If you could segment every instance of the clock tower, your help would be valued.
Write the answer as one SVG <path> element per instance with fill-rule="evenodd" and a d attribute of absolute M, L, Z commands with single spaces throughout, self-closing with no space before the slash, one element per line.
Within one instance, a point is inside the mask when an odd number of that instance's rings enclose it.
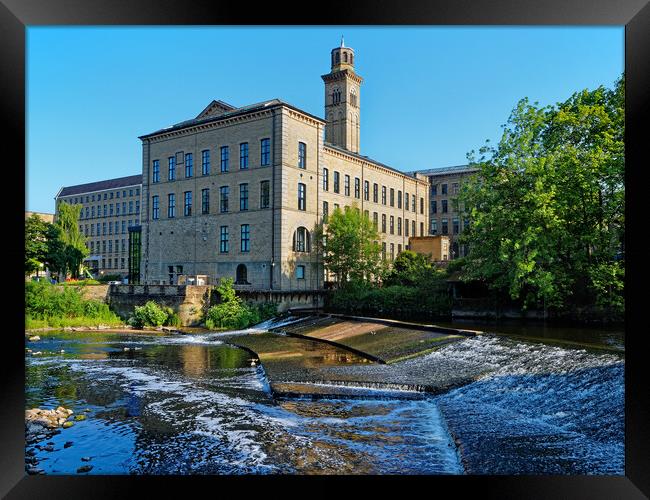
<path fill-rule="evenodd" d="M 325 142 L 338 146 L 355 153 L 359 153 L 360 107 L 360 87 L 363 80 L 354 70 L 354 50 L 345 46 L 342 37 L 340 46 L 335 48 L 331 52 L 331 72 L 321 76 L 325 84 Z"/>

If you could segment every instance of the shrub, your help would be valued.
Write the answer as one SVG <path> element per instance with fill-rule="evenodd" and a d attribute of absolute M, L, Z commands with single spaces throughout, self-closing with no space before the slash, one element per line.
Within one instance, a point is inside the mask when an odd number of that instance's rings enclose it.
<path fill-rule="evenodd" d="M 130 318 L 129 323 L 136 328 L 141 328 L 144 326 L 162 326 L 168 318 L 168 314 L 157 304 L 153 301 L 149 301 L 143 306 L 137 306 L 135 307 L 133 316 Z"/>
<path fill-rule="evenodd" d="M 167 326 L 180 327 L 181 323 L 180 317 L 171 307 L 164 307 L 163 309 L 167 316 L 163 326 Z"/>
<path fill-rule="evenodd" d="M 207 313 L 205 323 L 206 326 L 211 329 L 219 328 L 236 329 L 242 329 L 270 318 L 277 314 L 277 305 L 269 303 L 259 305 L 243 303 L 242 299 L 236 296 L 232 278 L 222 279 L 216 290 L 220 296 L 220 303 L 210 308 Z"/>

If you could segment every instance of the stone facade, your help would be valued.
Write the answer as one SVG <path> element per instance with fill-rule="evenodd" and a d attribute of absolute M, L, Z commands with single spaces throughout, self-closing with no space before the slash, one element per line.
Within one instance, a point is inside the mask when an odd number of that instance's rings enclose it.
<path fill-rule="evenodd" d="M 450 237 L 450 260 L 467 255 L 468 248 L 459 244 L 458 237 L 468 225 L 469 221 L 458 201 L 458 197 L 463 181 L 469 176 L 477 172 L 477 168 L 466 166 L 454 166 L 456 167 L 437 168 L 412 172 L 428 179 L 430 184 L 429 205 L 429 219 L 430 223 L 429 230 L 429 235 L 445 235 Z"/>
<path fill-rule="evenodd" d="M 430 255 L 433 262 L 448 261 L 449 259 L 450 250 L 449 237 L 441 235 L 435 236 L 413 237 L 409 239 L 410 250 L 420 254 Z"/>
<path fill-rule="evenodd" d="M 195 118 L 141 137 L 143 150 L 141 282 L 147 284 L 176 284 L 179 275 L 208 275 L 213 285 L 222 277 L 233 277 L 239 290 L 297 292 L 323 289 L 325 277 L 322 263 L 311 239 L 315 228 L 337 205 L 342 208 L 356 206 L 372 219 L 375 215 L 387 258 L 394 259 L 415 233 L 424 236 L 429 228 L 429 185 L 426 177 L 406 174 L 358 154 L 359 78 L 354 72 L 352 49 L 342 46 L 333 51 L 331 73 L 324 76 L 326 91 L 326 121 L 277 99 L 239 108 L 215 100 Z M 333 105 L 353 114 L 350 123 L 330 112 Z M 341 92 L 334 103 L 331 94 L 335 89 Z M 340 63 L 347 53 L 345 65 Z"/>
<path fill-rule="evenodd" d="M 61 188 L 55 199 L 57 214 L 60 203 L 81 205 L 81 212 L 79 222 L 79 231 L 87 237 L 87 246 L 90 252 L 85 261 L 94 276 L 99 277 L 108 274 L 115 274 L 125 278 L 128 274 L 128 227 L 140 225 L 140 218 L 142 179 L 141 175 L 130 176 Z"/>

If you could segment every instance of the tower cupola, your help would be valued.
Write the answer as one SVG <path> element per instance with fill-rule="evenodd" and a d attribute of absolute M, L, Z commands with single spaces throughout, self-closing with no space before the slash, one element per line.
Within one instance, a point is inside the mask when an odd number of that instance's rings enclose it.
<path fill-rule="evenodd" d="M 344 39 L 342 35 L 340 46 L 331 50 L 331 68 L 332 72 L 347 69 L 354 70 L 354 49 L 345 46 Z"/>

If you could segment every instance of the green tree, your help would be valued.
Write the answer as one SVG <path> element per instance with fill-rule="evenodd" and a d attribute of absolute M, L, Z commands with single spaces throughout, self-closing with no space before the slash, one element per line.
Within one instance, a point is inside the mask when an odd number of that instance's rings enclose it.
<path fill-rule="evenodd" d="M 62 233 L 62 229 L 57 224 L 48 224 L 46 231 L 46 242 L 47 248 L 45 260 L 47 267 L 61 278 L 61 276 L 64 280 L 67 273 L 68 267 L 66 251 L 66 247 L 63 242 Z"/>
<path fill-rule="evenodd" d="M 600 305 L 622 312 L 624 267 L 622 244 L 624 233 L 624 82 L 621 77 L 613 90 L 600 87 L 575 93 L 565 102 L 541 108 L 522 99 L 513 110 L 497 147 L 486 146 L 480 149 L 481 158 L 476 160 L 474 152 L 469 154 L 470 164 L 479 168 L 479 173 L 462 187 L 461 198 L 467 208 L 471 224 L 461 237 L 461 243 L 468 243 L 470 249 L 463 272 L 465 279 L 485 280 L 493 289 L 506 291 L 511 298 L 520 300 L 525 307 L 531 305 L 566 309 L 569 304 Z"/>
<path fill-rule="evenodd" d="M 427 275 L 434 272 L 433 266 L 429 258 L 423 254 L 419 254 L 410 250 L 404 250 L 395 259 L 391 270 L 386 276 L 384 280 L 384 285 L 389 286 L 416 286 L 420 284 L 425 280 Z"/>
<path fill-rule="evenodd" d="M 381 237 L 368 216 L 360 211 L 357 206 L 353 206 L 346 210 L 336 208 L 330 216 L 326 228 L 322 226 L 317 227 L 315 232 L 318 249 L 322 254 L 325 267 L 336 276 L 338 283 L 342 285 L 351 281 L 358 282 L 376 280 L 382 272 L 381 248 L 379 244 Z"/>
<path fill-rule="evenodd" d="M 42 264 L 46 262 L 48 246 L 47 245 L 47 235 L 48 223 L 44 221 L 36 214 L 32 214 L 25 222 L 25 276 L 29 275 L 36 271 L 37 274 Z"/>
<path fill-rule="evenodd" d="M 60 239 L 64 246 L 64 251 L 66 264 L 66 268 L 71 274 L 73 278 L 78 278 L 83 260 L 89 253 L 86 243 L 86 239 L 79 229 L 78 223 L 81 210 L 81 205 L 73 205 L 65 203 L 60 203 L 58 210 L 58 214 L 56 224 L 61 228 Z"/>

